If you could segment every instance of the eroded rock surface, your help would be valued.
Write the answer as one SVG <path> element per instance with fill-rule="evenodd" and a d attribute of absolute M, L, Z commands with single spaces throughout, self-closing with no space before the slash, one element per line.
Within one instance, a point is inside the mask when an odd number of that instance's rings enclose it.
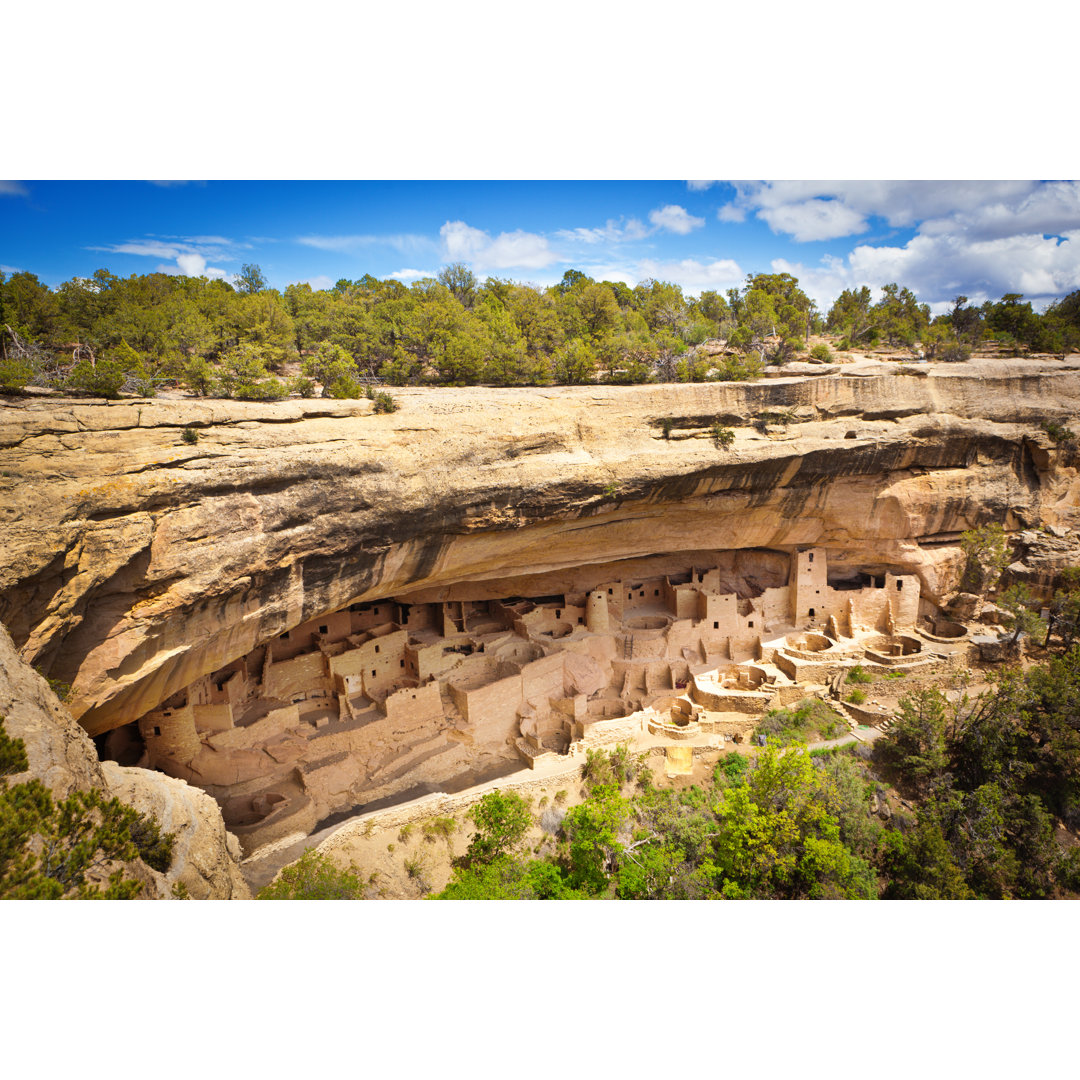
<path fill-rule="evenodd" d="M 461 582 L 510 581 L 597 562 L 694 549 L 827 547 L 832 565 L 918 575 L 924 597 L 943 599 L 956 587 L 959 531 L 990 520 L 1012 529 L 1073 522 L 1079 487 L 1070 451 L 1054 446 L 1038 428 L 1045 418 L 1071 418 L 1080 407 L 1080 381 L 1074 366 L 1020 361 L 925 367 L 925 374 L 780 379 L 765 383 L 486 391 L 401 390 L 399 413 L 373 417 L 369 403 L 159 403 L 88 405 L 35 402 L 1 407 L 0 614 L 24 656 L 75 687 L 72 711 L 92 734 L 130 723 L 187 685 L 316 616 L 373 598 L 415 593 L 447 600 Z M 716 419 L 737 429 L 732 448 L 718 450 L 708 432 Z M 788 420 L 761 434 L 751 421 L 767 412 Z M 180 441 L 181 427 L 195 424 L 203 436 L 193 447 Z M 670 440 L 659 431 L 665 417 L 676 422 Z"/>
<path fill-rule="evenodd" d="M 180 780 L 141 768 L 125 768 L 110 762 L 101 763 L 90 738 L 59 701 L 47 682 L 18 657 L 8 633 L 0 626 L 0 712 L 8 735 L 25 741 L 29 771 L 8 778 L 13 785 L 37 777 L 61 800 L 76 790 L 100 789 L 108 798 L 115 796 L 141 813 L 152 813 L 165 830 L 176 833 L 172 864 L 167 874 L 158 873 L 139 863 L 129 865 L 126 875 L 142 882 L 144 899 L 170 897 L 175 881 L 185 883 L 191 898 L 243 898 L 251 895 L 239 872 L 239 848 L 236 838 L 227 834 L 217 804 L 206 794 Z"/>

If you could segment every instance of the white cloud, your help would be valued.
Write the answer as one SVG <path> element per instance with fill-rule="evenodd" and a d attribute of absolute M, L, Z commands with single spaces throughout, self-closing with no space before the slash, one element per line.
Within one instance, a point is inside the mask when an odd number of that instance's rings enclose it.
<path fill-rule="evenodd" d="M 229 272 L 219 267 L 208 265 L 209 261 L 235 261 L 237 250 L 249 248 L 249 244 L 239 244 L 227 238 L 218 236 L 164 237 L 149 236 L 142 239 L 107 245 L 91 246 L 86 249 L 91 251 L 175 260 L 174 265 L 158 264 L 157 272 L 190 276 L 206 276 L 212 278 L 225 278 Z"/>
<path fill-rule="evenodd" d="M 0 264 L 0 272 L 8 274 L 18 273 L 22 272 L 19 268 L 8 266 L 4 264 Z"/>
<path fill-rule="evenodd" d="M 686 180 L 688 190 L 694 192 L 701 192 L 707 190 L 711 187 L 720 182 L 715 180 Z"/>
<path fill-rule="evenodd" d="M 676 205 L 667 205 L 649 212 L 649 219 L 656 228 L 665 230 L 682 235 L 688 235 L 693 229 L 703 226 L 706 221 L 702 218 L 691 216 L 683 207 Z"/>
<path fill-rule="evenodd" d="M 388 274 L 388 278 L 404 281 L 410 281 L 425 278 L 433 278 L 436 276 L 434 272 L 425 271 L 409 268 L 405 268 Z"/>
<path fill-rule="evenodd" d="M 419 252 L 433 249 L 435 245 L 428 237 L 415 234 L 392 234 L 384 235 L 362 234 L 326 236 L 316 234 L 297 237 L 295 242 L 320 250 L 350 253 L 376 246 L 387 246 L 403 254 Z"/>
<path fill-rule="evenodd" d="M 307 284 L 315 291 L 330 289 L 335 283 L 328 275 L 318 275 L 302 280 L 300 284 Z"/>
<path fill-rule="evenodd" d="M 797 230 L 807 219 L 791 209 L 821 200 L 837 204 L 831 211 L 833 230 L 828 236 L 811 236 L 812 239 L 829 239 L 865 231 L 865 219 L 871 216 L 883 217 L 892 227 L 912 227 L 929 219 L 979 213 L 998 203 L 1015 208 L 1034 195 L 1045 201 L 1045 191 L 1035 181 L 755 181 L 735 183 L 736 198 L 721 208 L 718 217 L 724 221 L 742 221 L 748 213 L 754 212 L 779 232 L 791 232 L 798 240 Z M 846 223 L 850 226 L 850 232 L 837 232 Z"/>
<path fill-rule="evenodd" d="M 168 270 L 164 272 L 177 273 L 185 276 L 196 277 L 205 276 L 211 278 L 222 278 L 226 277 L 226 271 L 219 268 L 209 267 L 204 256 L 196 253 L 179 254 L 176 258 L 177 270 Z"/>
<path fill-rule="evenodd" d="M 493 238 L 487 232 L 468 225 L 462 221 L 446 222 L 440 230 L 446 258 L 451 262 L 462 261 L 482 270 L 515 268 L 541 269 L 561 260 L 560 256 L 550 249 L 546 238 L 538 234 L 519 230 L 504 232 Z"/>
<path fill-rule="evenodd" d="M 608 219 L 604 227 L 598 228 L 585 228 L 581 227 L 556 231 L 555 236 L 566 243 L 581 243 L 592 245 L 605 242 L 616 243 L 641 239 L 649 234 L 647 227 L 637 218 Z"/>
<path fill-rule="evenodd" d="M 11 196 L 29 196 L 29 190 L 20 181 L 4 180 L 0 180 L 0 196 L 8 195 Z"/>
<path fill-rule="evenodd" d="M 868 226 L 862 215 L 838 200 L 814 199 L 761 210 L 758 215 L 767 222 L 774 233 L 789 233 L 797 241 L 803 242 L 833 239 L 867 231 Z"/>
<path fill-rule="evenodd" d="M 903 246 L 857 245 L 845 259 L 829 258 L 814 267 L 779 259 L 772 261 L 774 272 L 789 272 L 799 278 L 802 288 L 825 310 L 842 290 L 867 285 L 877 292 L 885 283 L 896 282 L 911 289 L 919 299 L 938 311 L 957 295 L 967 295 L 974 304 L 997 299 L 1008 292 L 1019 292 L 1038 306 L 1080 287 L 1080 228 L 1065 234 L 1062 241 L 1036 234 L 971 241 L 966 236 L 954 234 L 917 235 Z"/>
<path fill-rule="evenodd" d="M 696 294 L 704 290 L 721 290 L 741 284 L 746 274 L 733 259 L 716 259 L 705 262 L 695 259 L 688 258 L 676 261 L 639 260 L 636 266 L 637 282 L 649 278 L 677 283 L 689 294 Z"/>

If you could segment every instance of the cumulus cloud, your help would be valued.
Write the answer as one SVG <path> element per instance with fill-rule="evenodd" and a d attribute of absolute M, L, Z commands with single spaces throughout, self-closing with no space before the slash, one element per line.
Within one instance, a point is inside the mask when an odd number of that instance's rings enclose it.
<path fill-rule="evenodd" d="M 0 196 L 8 195 L 11 196 L 29 196 L 29 190 L 20 181 L 6 180 L 0 180 Z"/>
<path fill-rule="evenodd" d="M 544 236 L 518 229 L 512 232 L 504 232 L 493 238 L 489 233 L 471 226 L 462 221 L 448 221 L 439 229 L 446 257 L 450 262 L 461 261 L 483 270 L 516 268 L 541 269 L 561 260 L 560 256 L 549 247 L 548 241 Z"/>
<path fill-rule="evenodd" d="M 792 235 L 795 240 L 801 242 L 833 239 L 866 231 L 868 227 L 864 216 L 837 200 L 811 199 L 805 201 L 761 210 L 759 214 L 775 233 L 783 232 Z"/>
<path fill-rule="evenodd" d="M 963 235 L 950 234 L 918 235 L 902 246 L 857 245 L 845 259 L 831 257 L 816 267 L 774 259 L 773 270 L 795 274 L 805 291 L 824 308 L 844 289 L 867 285 L 877 292 L 884 283 L 896 282 L 907 287 L 938 312 L 954 297 L 963 293 L 974 303 L 997 299 L 1008 292 L 1019 292 L 1038 306 L 1080 287 L 1080 228 L 1065 234 L 1061 239 L 1032 234 L 973 241 Z"/>
<path fill-rule="evenodd" d="M 719 182 L 715 180 L 686 180 L 688 190 L 694 192 L 701 192 L 707 190 L 711 187 Z"/>
<path fill-rule="evenodd" d="M 177 254 L 176 261 L 178 271 L 165 271 L 174 273 L 178 272 L 185 276 L 195 277 L 206 276 L 212 278 L 222 278 L 226 276 L 226 271 L 218 268 L 208 266 L 205 256 L 195 253 Z"/>
<path fill-rule="evenodd" d="M 902 243 L 860 243 L 844 258 L 829 257 L 816 266 L 779 259 L 772 263 L 774 270 L 796 274 L 805 290 L 823 306 L 845 288 L 867 286 L 876 289 L 893 280 L 910 288 L 937 312 L 960 293 L 977 303 L 1019 291 L 1039 306 L 1080 287 L 1080 182 L 992 181 L 889 181 L 737 183 L 737 197 L 718 214 L 722 220 L 734 220 L 751 213 L 797 241 L 831 239 L 865 232 L 871 217 L 881 218 L 894 227 L 914 228 L 916 234 Z"/>
<path fill-rule="evenodd" d="M 703 226 L 705 222 L 704 218 L 695 217 L 689 214 L 683 207 L 676 205 L 667 205 L 650 211 L 649 216 L 650 221 L 655 227 L 681 235 L 687 235 L 696 228 Z"/>
<path fill-rule="evenodd" d="M 796 239 L 829 239 L 864 232 L 870 216 L 884 218 L 891 227 L 909 227 L 935 219 L 955 219 L 964 215 L 984 215 L 995 206 L 1016 210 L 1034 198 L 1033 206 L 1048 211 L 1052 202 L 1070 204 L 1075 196 L 1066 192 L 1051 193 L 1047 188 L 1075 186 L 1070 184 L 1040 186 L 1036 181 L 755 181 L 735 183 L 736 197 L 719 209 L 718 219 L 737 223 L 753 212 L 777 232 L 789 233 Z M 806 222 L 817 213 L 823 227 L 806 229 Z M 827 222 L 829 235 L 819 235 Z"/>

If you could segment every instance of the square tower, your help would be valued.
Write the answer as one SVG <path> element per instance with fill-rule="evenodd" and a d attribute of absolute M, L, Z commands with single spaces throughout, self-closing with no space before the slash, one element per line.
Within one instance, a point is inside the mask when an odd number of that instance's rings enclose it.
<path fill-rule="evenodd" d="M 808 623 L 823 622 L 827 616 L 826 606 L 828 598 L 827 573 L 827 557 L 824 549 L 817 547 L 798 550 L 793 556 L 792 579 L 790 585 L 793 625 L 800 627 Z"/>

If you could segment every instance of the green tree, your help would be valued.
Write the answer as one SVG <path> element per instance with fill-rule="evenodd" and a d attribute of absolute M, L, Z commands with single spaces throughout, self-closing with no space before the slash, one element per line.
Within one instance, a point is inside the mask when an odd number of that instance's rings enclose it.
<path fill-rule="evenodd" d="M 322 397 L 327 398 L 357 398 L 361 396 L 362 390 L 355 362 L 351 356 L 339 345 L 323 342 L 318 348 L 316 356 L 304 360 L 302 367 L 303 375 L 322 384 Z"/>
<path fill-rule="evenodd" d="M 994 586 L 1011 559 L 1011 550 L 1008 538 L 1002 526 L 996 522 L 963 531 L 961 535 L 961 548 L 968 559 L 961 584 L 969 590 L 984 592 Z"/>
<path fill-rule="evenodd" d="M 942 777 L 948 765 L 946 730 L 952 709 L 944 696 L 937 688 L 917 690 L 902 698 L 893 725 L 885 737 L 877 741 L 875 752 L 882 762 L 897 769 L 919 792 L 925 794 L 933 782 Z"/>
<path fill-rule="evenodd" d="M 458 302 L 467 309 L 472 307 L 477 297 L 478 283 L 476 276 L 465 263 L 457 262 L 447 266 L 440 270 L 437 276 L 437 280 L 446 287 Z"/>
<path fill-rule="evenodd" d="M 244 263 L 234 282 L 234 288 L 242 295 L 253 295 L 268 289 L 268 282 L 261 268 L 256 264 Z"/>
<path fill-rule="evenodd" d="M 595 370 L 595 353 L 583 340 L 575 338 L 556 349 L 552 359 L 552 369 L 556 383 L 566 385 L 581 384 L 591 380 Z"/>
<path fill-rule="evenodd" d="M 514 792 L 502 793 L 497 790 L 485 794 L 467 815 L 477 829 L 468 847 L 465 858 L 469 864 L 490 863 L 503 856 L 509 855 L 521 844 L 533 822 L 528 805 L 522 797 Z"/>

